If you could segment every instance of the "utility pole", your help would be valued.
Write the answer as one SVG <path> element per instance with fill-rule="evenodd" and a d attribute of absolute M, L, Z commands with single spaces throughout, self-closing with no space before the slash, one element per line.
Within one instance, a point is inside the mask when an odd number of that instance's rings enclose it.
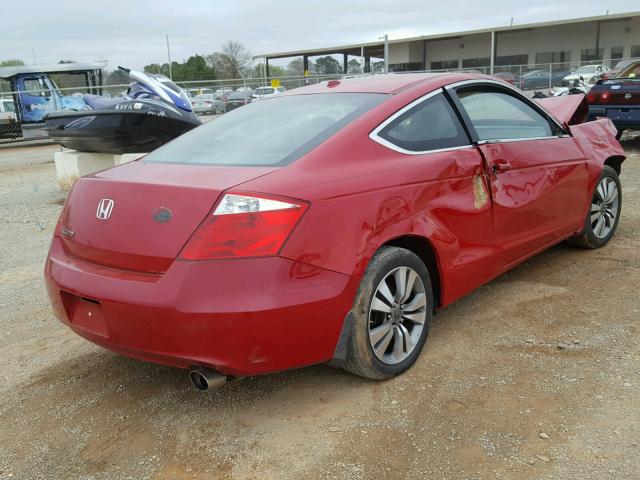
<path fill-rule="evenodd" d="M 389 73 L 389 51 L 388 34 L 384 34 L 384 73 L 387 74 Z"/>
<path fill-rule="evenodd" d="M 169 37 L 167 33 L 166 37 L 167 53 L 168 61 L 169 77 L 172 81 L 172 72 L 171 59 L 170 50 Z"/>

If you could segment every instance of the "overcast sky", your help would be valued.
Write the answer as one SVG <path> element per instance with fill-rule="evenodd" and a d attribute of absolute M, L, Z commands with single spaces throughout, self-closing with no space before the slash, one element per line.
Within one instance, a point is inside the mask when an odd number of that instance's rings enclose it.
<path fill-rule="evenodd" d="M 139 69 L 146 64 L 167 62 L 165 35 L 169 35 L 173 60 L 183 60 L 196 53 L 207 54 L 214 52 L 227 40 L 236 40 L 245 44 L 254 55 L 271 52 L 373 41 L 386 32 L 393 38 L 508 25 L 512 16 L 516 24 L 605 14 L 607 7 L 612 14 L 640 10 L 638 0 L 595 1 L 589 0 L 538 0 L 534 2 L 521 2 L 513 0 L 486 0 L 473 2 L 457 0 L 434 1 L 416 0 L 366 0 L 278 1 L 156 0 L 32 0 L 22 8 L 18 2 L 8 2 L 3 6 L 0 33 L 0 60 L 19 58 L 28 63 L 55 63 L 62 59 L 81 61 L 108 60 L 108 70 L 121 65 Z"/>

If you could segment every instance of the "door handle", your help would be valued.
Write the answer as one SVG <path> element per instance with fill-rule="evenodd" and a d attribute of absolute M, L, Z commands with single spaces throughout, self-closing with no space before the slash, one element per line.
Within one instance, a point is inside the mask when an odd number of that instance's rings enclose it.
<path fill-rule="evenodd" d="M 496 173 L 500 171 L 510 170 L 512 166 L 511 163 L 505 160 L 498 160 L 494 162 L 493 161 L 491 169 L 493 173 Z"/>

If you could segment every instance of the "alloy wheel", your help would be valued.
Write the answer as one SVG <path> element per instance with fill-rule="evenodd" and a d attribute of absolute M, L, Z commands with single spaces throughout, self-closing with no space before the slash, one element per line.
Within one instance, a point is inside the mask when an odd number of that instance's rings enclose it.
<path fill-rule="evenodd" d="M 592 201 L 590 213 L 590 222 L 593 233 L 598 239 L 606 238 L 610 233 L 614 227 L 618 212 L 619 206 L 619 194 L 616 182 L 611 177 L 604 177 L 599 182 Z"/>
<path fill-rule="evenodd" d="M 374 294 L 369 310 L 369 341 L 373 352 L 380 361 L 387 364 L 397 364 L 406 359 L 414 350 L 425 327 L 427 302 L 423 281 L 415 271 L 408 267 L 398 267 L 387 274 L 379 284 Z"/>

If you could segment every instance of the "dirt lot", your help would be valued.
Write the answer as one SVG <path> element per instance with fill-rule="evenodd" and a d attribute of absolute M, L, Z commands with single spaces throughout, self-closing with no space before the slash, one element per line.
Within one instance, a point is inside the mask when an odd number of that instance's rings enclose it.
<path fill-rule="evenodd" d="M 391 478 L 478 479 L 501 478 L 536 479 L 639 479 L 640 473 L 640 135 L 624 137 L 629 158 L 623 167 L 624 206 L 618 233 L 605 249 L 585 252 L 562 245 L 549 250 L 437 314 L 430 339 L 416 366 L 400 378 L 377 384 L 322 366 L 235 382 L 209 394 L 193 391 L 185 372 L 123 358 L 88 343 L 57 322 L 49 310 L 42 280 L 42 269 L 50 237 L 64 197 L 56 188 L 51 158 L 55 147 L 0 150 L 0 350 L 4 365 L 0 373 L 0 479 L 256 479 Z"/>

